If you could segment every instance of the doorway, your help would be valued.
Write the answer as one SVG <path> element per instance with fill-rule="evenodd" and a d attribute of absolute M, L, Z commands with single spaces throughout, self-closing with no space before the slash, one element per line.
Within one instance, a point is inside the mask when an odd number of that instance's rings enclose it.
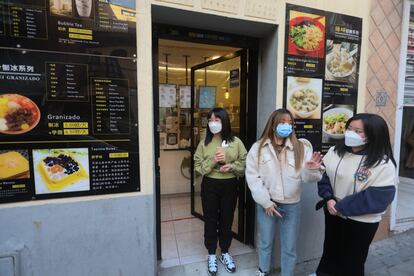
<path fill-rule="evenodd" d="M 246 129 L 244 130 L 246 110 L 241 107 L 245 106 L 246 96 L 246 50 L 239 50 L 236 52 L 230 53 L 212 60 L 196 65 L 191 68 L 191 83 L 193 104 L 192 105 L 192 114 L 194 119 L 192 126 L 192 143 L 193 155 L 198 144 L 204 140 L 208 119 L 207 115 L 211 108 L 218 106 L 226 109 L 229 115 L 232 132 L 235 136 L 239 137 L 244 141 Z M 240 178 L 238 188 L 240 193 L 234 216 L 232 230 L 235 237 L 238 241 L 243 241 L 244 233 L 244 212 L 245 200 L 243 196 L 245 187 L 245 178 Z M 198 218 L 202 218 L 203 214 L 200 194 L 201 188 L 202 176 L 195 173 L 193 164 L 192 163 L 191 194 L 191 213 Z"/>
<path fill-rule="evenodd" d="M 154 57 L 154 117 L 156 121 L 155 146 L 156 160 L 158 160 L 156 173 L 157 213 L 157 251 L 161 266 L 168 267 L 206 260 L 206 252 L 203 241 L 204 225 L 202 219 L 201 199 L 199 195 L 201 179 L 193 174 L 192 156 L 199 141 L 203 139 L 207 122 L 206 114 L 212 107 L 219 106 L 227 110 L 232 120 L 232 130 L 245 144 L 248 149 L 257 137 L 246 133 L 247 128 L 256 126 L 257 48 L 248 43 L 249 39 L 243 38 L 242 43 L 230 35 L 226 43 L 210 39 L 224 35 L 197 30 L 189 32 L 181 27 L 154 25 L 153 53 Z M 239 185 L 239 197 L 233 226 L 234 238 L 230 251 L 233 255 L 251 253 L 254 233 L 254 204 L 244 182 L 241 178 Z M 248 74 L 248 60 L 252 69 Z M 190 34 L 198 33 L 198 39 Z M 200 34 L 210 34 L 207 36 L 200 36 Z"/>
<path fill-rule="evenodd" d="M 394 212 L 392 220 L 392 230 L 403 231 L 414 227 L 414 206 L 412 203 L 414 199 L 414 122 L 412 118 L 414 118 L 414 1 L 405 1 L 404 5 L 403 30 L 401 48 L 402 55 L 400 68 L 400 72 L 399 97 L 397 111 L 397 120 L 395 146 L 395 153 L 399 161 L 398 168 L 398 172 L 399 180 L 396 203 L 394 203 Z"/>

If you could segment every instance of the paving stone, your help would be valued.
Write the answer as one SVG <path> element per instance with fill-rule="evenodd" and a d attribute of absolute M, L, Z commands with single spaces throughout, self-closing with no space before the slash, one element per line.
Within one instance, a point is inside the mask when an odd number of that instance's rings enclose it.
<path fill-rule="evenodd" d="M 368 276 L 414 276 L 414 229 L 403 233 L 394 234 L 389 238 L 385 240 L 375 242 L 371 245 L 365 268 Z M 202 276 L 207 275 L 207 270 L 206 261 L 174 267 L 168 268 L 159 268 L 158 276 L 191 276 L 198 275 Z M 243 254 L 245 255 L 233 256 L 237 266 L 237 271 L 235 275 L 248 276 L 254 275 L 258 265 L 257 252 Z M 315 272 L 320 259 L 314 259 L 296 265 L 295 276 L 306 276 Z M 224 270 L 223 265 L 219 263 L 218 275 L 232 275 Z M 280 276 L 280 270 L 272 271 L 271 275 Z"/>

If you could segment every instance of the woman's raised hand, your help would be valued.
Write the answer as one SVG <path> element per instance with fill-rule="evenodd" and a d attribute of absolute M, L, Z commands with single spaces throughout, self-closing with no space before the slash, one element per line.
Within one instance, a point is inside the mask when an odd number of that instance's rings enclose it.
<path fill-rule="evenodd" d="M 322 159 L 323 155 L 319 152 L 314 152 L 310 160 L 306 162 L 306 168 L 309 169 L 320 169 L 322 163 Z"/>

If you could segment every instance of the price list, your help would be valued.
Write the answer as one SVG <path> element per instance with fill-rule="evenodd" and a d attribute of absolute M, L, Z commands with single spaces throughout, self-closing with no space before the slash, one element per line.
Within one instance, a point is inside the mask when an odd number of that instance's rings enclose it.
<path fill-rule="evenodd" d="M 99 3 L 98 12 L 98 26 L 103 29 L 106 29 L 112 31 L 128 32 L 128 22 L 126 21 L 117 20 L 115 16 L 114 18 L 113 12 L 111 6 L 107 3 Z M 123 10 L 121 11 L 124 17 L 135 17 L 135 12 L 132 12 L 127 10 Z"/>
<path fill-rule="evenodd" d="M 87 65 L 80 64 L 46 63 L 47 85 L 47 90 L 48 100 L 63 101 L 77 101 L 84 102 L 88 101 L 88 92 L 87 75 L 88 69 Z"/>
<path fill-rule="evenodd" d="M 39 0 L 41 1 L 37 0 L 20 0 L 18 1 L 14 1 L 14 2 L 18 2 L 22 5 L 33 6 L 40 6 L 44 7 L 45 3 L 45 1 Z M 13 1 L 14 0 L 8 0 L 12 3 Z M 7 2 L 7 0 L 2 0 L 5 1 Z M 1 3 L 1 0 L 0 1 Z"/>
<path fill-rule="evenodd" d="M 129 85 L 127 79 L 112 79 L 92 78 L 92 94 L 93 128 L 94 134 L 129 134 L 130 130 L 129 105 Z"/>
<path fill-rule="evenodd" d="M 34 39 L 47 39 L 46 9 L 42 8 L 31 7 L 15 6 L 10 6 L 11 34 L 12 36 L 17 37 L 22 37 Z"/>

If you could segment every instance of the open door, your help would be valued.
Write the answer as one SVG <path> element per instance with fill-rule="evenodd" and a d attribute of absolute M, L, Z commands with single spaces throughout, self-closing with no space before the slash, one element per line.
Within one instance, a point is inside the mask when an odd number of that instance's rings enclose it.
<path fill-rule="evenodd" d="M 193 156 L 200 141 L 204 139 L 208 122 L 207 114 L 213 107 L 222 107 L 226 109 L 230 117 L 231 125 L 233 134 L 238 137 L 246 144 L 246 136 L 247 80 L 247 57 L 246 50 L 241 50 L 236 52 L 195 66 L 191 68 L 192 108 L 191 110 L 192 116 L 191 124 L 192 128 L 191 147 Z M 238 188 L 238 202 L 236 207 L 232 229 L 236 239 L 245 243 L 245 201 L 246 187 L 245 178 L 240 178 Z M 194 164 L 192 157 L 191 172 L 192 170 L 191 183 L 191 214 L 201 219 L 203 218 L 201 199 L 200 194 L 202 177 L 194 173 Z"/>

